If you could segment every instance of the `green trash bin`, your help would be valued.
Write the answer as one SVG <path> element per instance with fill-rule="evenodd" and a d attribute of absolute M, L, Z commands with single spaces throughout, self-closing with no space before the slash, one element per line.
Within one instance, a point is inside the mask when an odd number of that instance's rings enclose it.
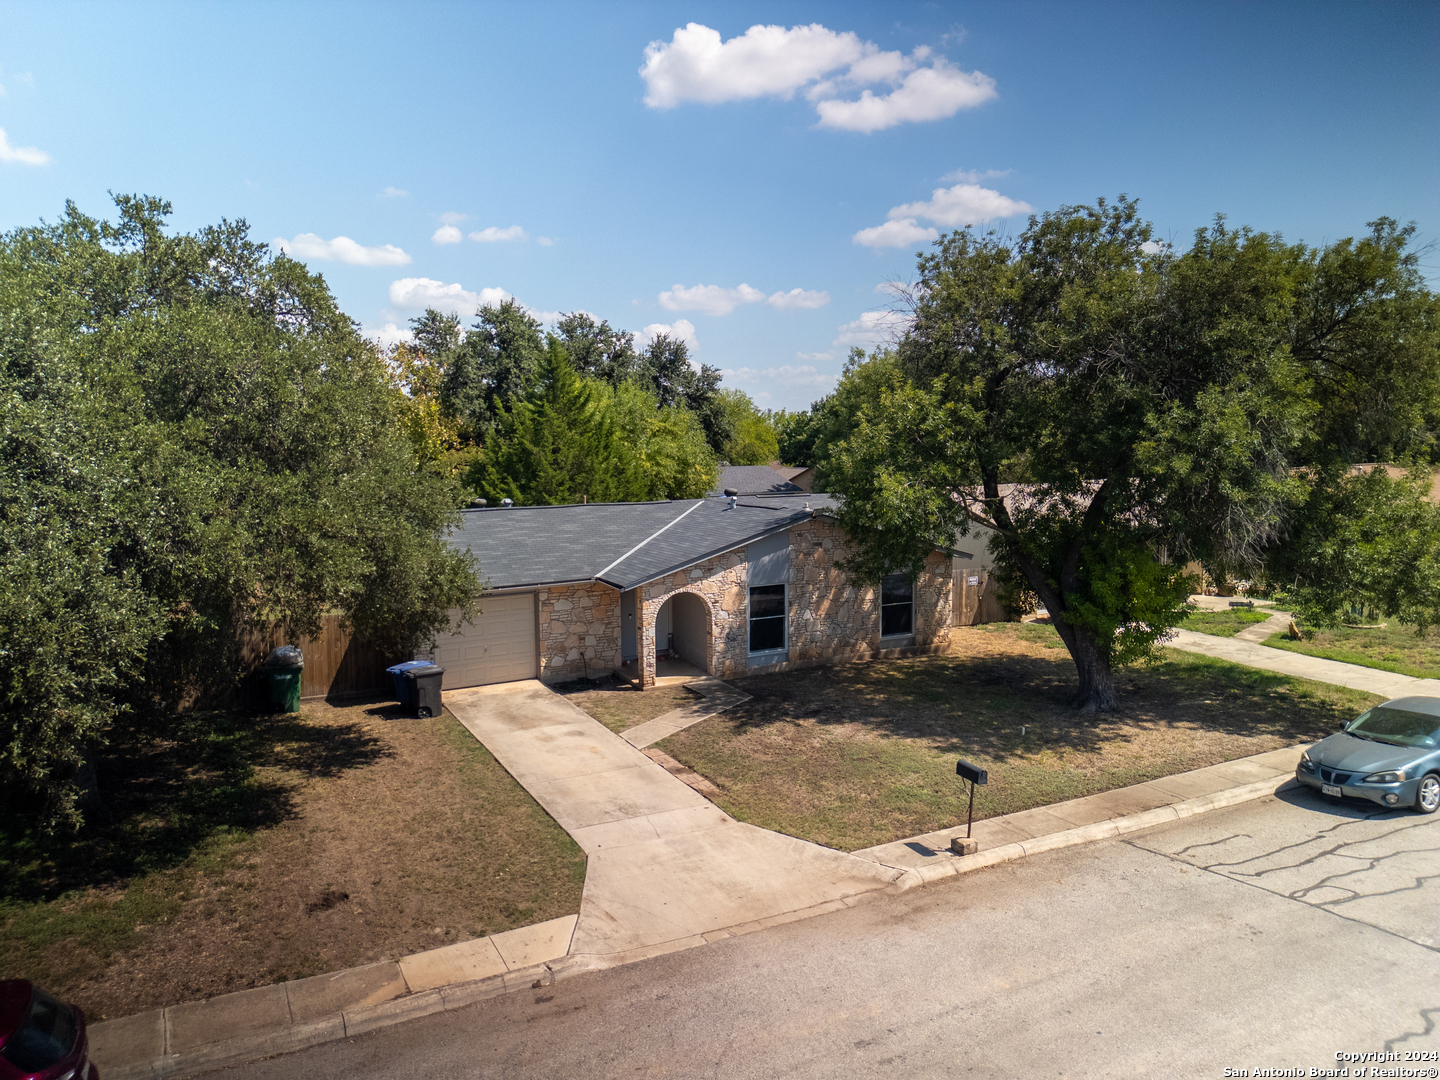
<path fill-rule="evenodd" d="M 273 651 L 266 659 L 264 664 L 269 690 L 269 701 L 274 710 L 280 712 L 298 712 L 300 705 L 303 655 L 300 649 L 294 646 L 283 646 Z"/>

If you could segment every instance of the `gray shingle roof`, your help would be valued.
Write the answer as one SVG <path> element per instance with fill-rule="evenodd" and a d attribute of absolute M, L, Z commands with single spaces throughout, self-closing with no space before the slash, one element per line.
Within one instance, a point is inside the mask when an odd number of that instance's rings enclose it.
<path fill-rule="evenodd" d="M 663 502 L 493 508 L 462 511 L 462 525 L 449 536 L 450 544 L 468 549 L 478 560 L 482 577 L 493 588 L 508 588 L 597 579 L 624 591 L 806 519 L 835 505 L 831 497 L 801 492 L 795 497 L 739 498 L 732 510 L 727 498 Z"/>
<path fill-rule="evenodd" d="M 727 466 L 720 469 L 718 487 L 710 494 L 719 495 L 726 489 L 733 488 L 743 495 L 780 494 L 804 494 L 804 489 L 790 482 L 788 478 L 769 466 Z"/>

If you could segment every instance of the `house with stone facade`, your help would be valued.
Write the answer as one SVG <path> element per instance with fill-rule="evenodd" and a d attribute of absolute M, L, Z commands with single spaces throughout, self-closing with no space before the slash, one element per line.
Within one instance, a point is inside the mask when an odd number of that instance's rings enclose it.
<path fill-rule="evenodd" d="M 660 502 L 468 509 L 449 542 L 473 553 L 488 584 L 476 622 L 436 641 L 432 656 L 446 669 L 445 685 L 450 688 L 532 678 L 558 682 L 619 672 L 643 688 L 654 685 L 658 663 L 675 658 L 719 679 L 833 662 L 943 651 L 949 646 L 958 562 L 973 557 L 965 551 L 932 551 L 916 581 L 896 574 L 875 587 L 855 583 L 836 565 L 846 553 L 846 537 L 834 517 L 835 504 L 829 496 L 801 493 L 780 496 L 722 497 Z"/>

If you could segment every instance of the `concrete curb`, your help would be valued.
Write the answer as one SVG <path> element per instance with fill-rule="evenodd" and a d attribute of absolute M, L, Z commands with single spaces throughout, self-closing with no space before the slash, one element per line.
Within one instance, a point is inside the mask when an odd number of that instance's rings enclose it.
<path fill-rule="evenodd" d="M 113 1060 L 157 1042 L 167 1051 L 173 1042 L 174 1016 L 214 1004 L 223 1011 L 223 999 L 173 1006 L 92 1026 L 92 1055 L 106 1080 L 173 1080 L 336 1041 L 521 990 L 552 986 L 557 979 L 618 967 L 833 912 L 1040 853 L 1116 837 L 1296 788 L 1294 778 L 1278 774 L 1151 809 L 993 847 L 968 856 L 948 855 L 928 866 L 901 867 L 872 856 L 858 856 L 901 872 L 889 885 L 746 923 L 613 954 L 568 954 L 575 916 L 388 962 L 228 996 L 256 1000 L 284 995 L 291 1020 L 242 1035 L 156 1055 L 152 1051 L 126 1061 Z M 402 991 L 387 1000 L 373 1001 L 393 984 L 383 981 L 365 998 L 325 1016 L 296 1021 L 297 1002 L 315 996 L 302 990 L 302 984 L 350 980 L 366 984 L 393 967 Z M 522 936 L 544 941 L 548 932 L 556 950 L 563 935 L 565 951 L 545 960 L 478 978 L 436 985 L 445 974 L 486 970 L 476 964 L 497 963 L 499 967 L 538 958 L 534 950 L 519 947 Z"/>
<path fill-rule="evenodd" d="M 462 1008 L 480 1001 L 532 986 L 537 980 L 548 986 L 555 978 L 548 964 L 412 994 L 373 1005 L 360 1007 L 312 1023 L 287 1025 L 274 1031 L 230 1039 L 200 1046 L 183 1052 L 129 1064 L 116 1065 L 98 1062 L 103 1080 L 171 1080 L 259 1060 L 358 1035 L 434 1013 Z"/>
<path fill-rule="evenodd" d="M 948 860 L 925 866 L 908 868 L 891 888 L 899 892 L 1033 855 L 1132 833 L 1213 810 L 1219 809 L 1300 787 L 1292 777 L 1281 780 L 1271 778 L 1238 786 L 1216 793 L 1129 815 L 988 849 L 968 856 L 951 856 Z"/>

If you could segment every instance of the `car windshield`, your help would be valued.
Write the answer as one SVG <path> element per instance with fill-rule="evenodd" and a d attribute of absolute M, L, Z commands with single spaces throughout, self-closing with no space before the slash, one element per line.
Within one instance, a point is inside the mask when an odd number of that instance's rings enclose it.
<path fill-rule="evenodd" d="M 1440 739 L 1440 718 L 1432 714 L 1420 713 L 1377 705 L 1363 714 L 1345 728 L 1349 732 L 1381 741 L 1409 747 L 1433 748 Z"/>
<path fill-rule="evenodd" d="M 74 1011 L 36 987 L 33 991 L 29 1012 L 19 1027 L 0 1047 L 0 1054 L 22 1073 L 35 1073 L 51 1067 L 65 1057 L 73 1048 L 77 1027 Z"/>

